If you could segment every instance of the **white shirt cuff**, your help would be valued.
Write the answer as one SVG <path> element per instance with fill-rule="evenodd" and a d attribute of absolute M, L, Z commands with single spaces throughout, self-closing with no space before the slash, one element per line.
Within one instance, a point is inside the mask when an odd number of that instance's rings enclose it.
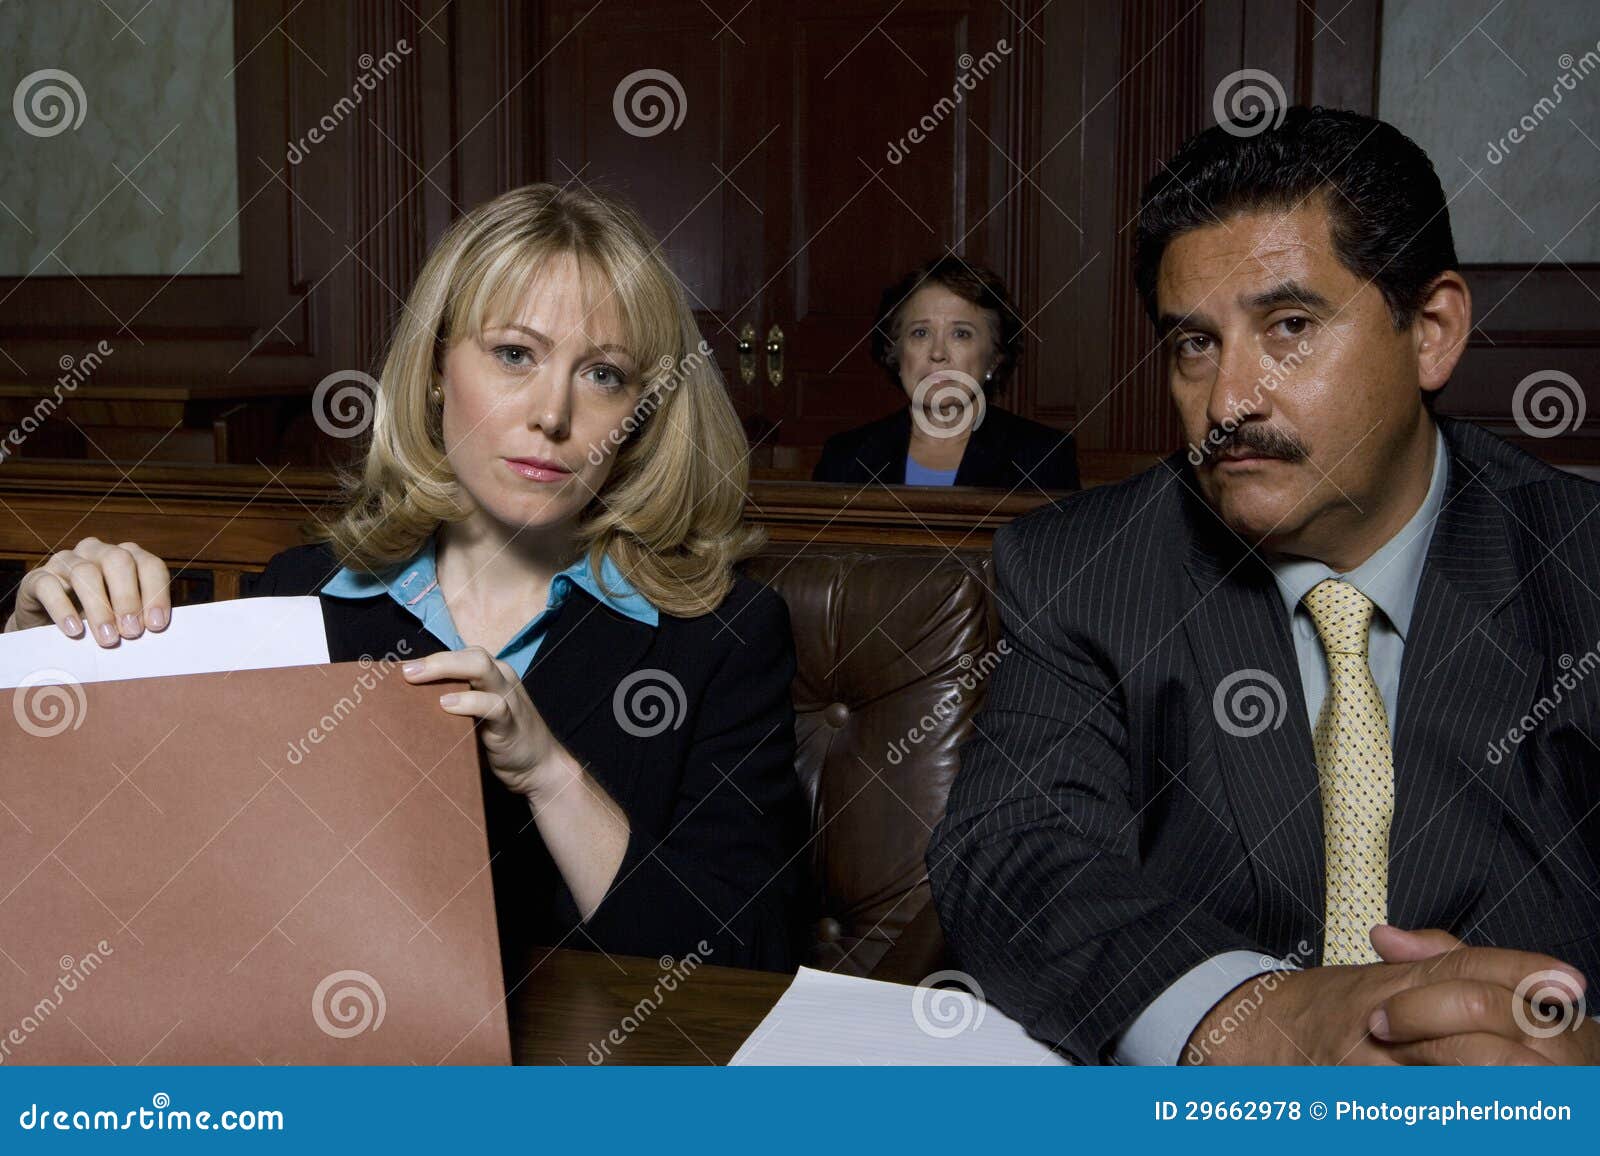
<path fill-rule="evenodd" d="M 1233 951 L 1210 957 L 1181 976 L 1146 1007 L 1114 1042 L 1113 1059 L 1123 1065 L 1177 1065 L 1191 1035 L 1210 1010 L 1235 988 L 1260 975 L 1279 970 L 1298 970 L 1294 964 L 1255 952 Z"/>

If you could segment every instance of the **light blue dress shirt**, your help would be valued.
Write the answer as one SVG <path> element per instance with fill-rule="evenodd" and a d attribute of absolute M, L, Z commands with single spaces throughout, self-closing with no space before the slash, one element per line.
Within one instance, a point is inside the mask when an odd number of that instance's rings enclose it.
<path fill-rule="evenodd" d="M 1429 489 L 1417 511 L 1401 530 L 1357 568 L 1341 575 L 1315 559 L 1287 558 L 1269 562 L 1289 619 L 1309 719 L 1313 730 L 1328 688 L 1326 656 L 1314 624 L 1301 599 L 1320 581 L 1333 576 L 1354 585 L 1378 606 L 1369 630 L 1369 665 L 1389 719 L 1392 742 L 1403 653 L 1431 537 L 1443 504 L 1449 469 L 1448 447 L 1441 432 L 1436 431 L 1433 468 Z M 1276 960 L 1251 951 L 1233 951 L 1211 957 L 1185 973 L 1144 1009 L 1115 1043 L 1114 1058 L 1122 1064 L 1177 1064 L 1191 1034 L 1208 1012 L 1234 988 L 1268 971 L 1297 969 L 1303 962 Z"/>
<path fill-rule="evenodd" d="M 921 465 L 908 453 L 906 459 L 905 484 L 925 486 L 950 486 L 954 484 L 959 469 L 945 470 L 934 470 Z"/>
<path fill-rule="evenodd" d="M 342 567 L 318 592 L 335 597 L 358 599 L 387 594 L 414 615 L 431 634 L 452 651 L 467 648 L 453 623 L 436 578 L 436 537 L 431 534 L 417 554 L 408 562 L 396 568 L 387 579 Z M 659 610 L 630 585 L 608 555 L 604 558 L 598 581 L 585 555 L 553 577 L 549 589 L 546 608 L 517 631 L 495 657 L 510 664 L 519 677 L 523 677 L 542 643 L 555 612 L 575 584 L 618 613 L 653 627 L 659 624 Z"/>

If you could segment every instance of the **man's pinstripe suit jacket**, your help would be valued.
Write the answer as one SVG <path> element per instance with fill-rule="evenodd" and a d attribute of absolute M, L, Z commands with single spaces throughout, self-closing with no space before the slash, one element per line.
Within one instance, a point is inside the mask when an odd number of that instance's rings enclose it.
<path fill-rule="evenodd" d="M 991 1001 L 1039 1037 L 1090 1063 L 1105 1058 L 1116 1035 L 1177 977 L 1214 954 L 1242 948 L 1311 965 L 1320 958 L 1324 881 L 1321 799 L 1289 621 L 1269 570 L 1203 503 L 1181 453 L 1127 482 L 1078 494 L 1007 525 L 995 536 L 996 597 L 1011 651 L 996 671 L 927 859 L 936 903 L 951 948 Z M 1554 469 L 1469 423 L 1439 419 L 1452 456 L 1444 507 L 1431 540 L 1404 655 L 1393 735 L 1396 803 L 1390 836 L 1389 921 L 1406 928 L 1443 927 L 1469 942 L 1548 951 L 1600 980 L 1600 524 L 1600 486 Z M 1252 717 L 1237 695 L 1260 687 Z"/>

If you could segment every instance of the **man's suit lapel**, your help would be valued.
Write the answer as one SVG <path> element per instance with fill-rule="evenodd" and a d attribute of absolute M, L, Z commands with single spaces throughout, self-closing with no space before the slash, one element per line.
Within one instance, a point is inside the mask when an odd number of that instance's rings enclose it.
<path fill-rule="evenodd" d="M 1486 754 L 1523 715 L 1542 677 L 1544 660 L 1517 636 L 1510 613 L 1521 578 L 1508 548 L 1507 511 L 1475 472 L 1484 468 L 1452 452 L 1450 480 L 1421 580 L 1403 660 L 1393 739 L 1396 780 L 1396 809 L 1390 832 L 1389 915 L 1399 926 L 1451 926 L 1481 890 L 1508 799 L 1507 782 L 1515 754 L 1490 762 Z"/>
<path fill-rule="evenodd" d="M 1204 504 L 1190 494 L 1191 524 L 1205 529 L 1193 538 L 1187 567 L 1197 595 L 1183 623 L 1201 673 L 1210 733 L 1215 736 L 1218 762 L 1253 872 L 1260 901 L 1261 932 L 1271 944 L 1319 943 L 1324 889 L 1320 793 L 1302 687 L 1285 607 L 1268 568 L 1239 545 Z"/>

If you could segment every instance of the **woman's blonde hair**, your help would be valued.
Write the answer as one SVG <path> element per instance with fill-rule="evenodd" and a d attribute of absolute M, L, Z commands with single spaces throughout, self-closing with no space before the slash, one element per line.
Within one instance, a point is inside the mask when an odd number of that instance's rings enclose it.
<path fill-rule="evenodd" d="M 343 565 L 375 575 L 411 558 L 441 522 L 462 519 L 472 508 L 446 458 L 440 424 L 441 406 L 429 396 L 451 344 L 516 319 L 529 290 L 552 257 L 576 257 L 586 291 L 598 287 L 597 302 L 612 296 L 631 352 L 645 379 L 640 399 L 618 435 L 587 452 L 617 455 L 608 480 L 578 517 L 578 540 L 597 576 L 607 554 L 637 591 L 666 613 L 690 617 L 714 610 L 732 586 L 734 565 L 764 544 L 765 532 L 743 521 L 748 471 L 746 438 L 709 350 L 700 335 L 682 287 L 657 252 L 657 244 L 633 209 L 607 196 L 536 183 L 509 191 L 475 208 L 450 226 L 428 257 L 407 302 L 385 358 L 373 407 L 370 440 L 358 468 L 343 475 L 344 501 L 337 517 L 316 520 L 317 537 L 330 541 Z"/>

